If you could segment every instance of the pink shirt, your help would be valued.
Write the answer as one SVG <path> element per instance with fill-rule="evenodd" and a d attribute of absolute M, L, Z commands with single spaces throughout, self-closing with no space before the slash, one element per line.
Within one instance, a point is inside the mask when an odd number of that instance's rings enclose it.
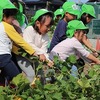
<path fill-rule="evenodd" d="M 89 52 L 88 52 L 78 40 L 74 37 L 72 38 L 68 38 L 64 40 L 58 44 L 52 49 L 51 53 L 54 52 L 59 55 L 60 59 L 63 60 L 64 60 L 68 57 L 73 54 L 76 55 L 78 54 L 76 53 L 80 53 L 82 56 L 86 57 L 91 53 Z"/>

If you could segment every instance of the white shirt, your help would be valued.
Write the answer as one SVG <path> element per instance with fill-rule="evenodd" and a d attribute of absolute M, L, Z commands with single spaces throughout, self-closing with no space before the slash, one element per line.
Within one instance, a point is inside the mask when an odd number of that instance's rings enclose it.
<path fill-rule="evenodd" d="M 2 22 L 0 22 L 0 54 L 11 54 L 12 44 L 12 43 L 11 39 L 10 39 L 5 31 L 5 30 L 4 26 Z"/>
<path fill-rule="evenodd" d="M 25 41 L 22 37 L 23 36 L 19 36 L 21 35 L 15 30 L 13 26 L 5 22 L 1 22 L 0 25 L 0 52 L 1 56 L 3 54 L 11 54 L 12 47 L 13 41 L 15 43 L 22 48 L 28 53 L 31 55 L 36 51 L 26 42 Z M 19 51 L 15 49 L 13 50 L 15 50 L 14 53 L 16 51 L 17 52 Z"/>
<path fill-rule="evenodd" d="M 49 38 L 47 34 L 43 35 L 41 35 L 35 31 L 33 27 L 32 26 L 28 26 L 24 31 L 23 36 L 24 40 L 28 42 L 33 48 L 34 49 L 35 49 L 37 54 L 44 54 L 48 59 L 47 48 L 49 42 Z"/>
<path fill-rule="evenodd" d="M 52 49 L 51 53 L 54 52 L 59 55 L 60 59 L 63 60 L 64 60 L 68 57 L 73 54 L 76 55 L 77 55 L 78 51 L 82 56 L 86 57 L 90 54 L 82 45 L 75 37 L 71 38 L 67 38 L 66 40 L 64 40 L 58 44 Z"/>

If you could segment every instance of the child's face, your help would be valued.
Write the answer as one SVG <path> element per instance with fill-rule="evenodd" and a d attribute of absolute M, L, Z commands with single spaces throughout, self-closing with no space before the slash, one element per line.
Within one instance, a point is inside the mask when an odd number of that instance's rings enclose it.
<path fill-rule="evenodd" d="M 41 25 L 40 21 L 38 25 L 39 31 L 41 34 L 42 35 L 46 34 L 50 29 L 51 25 L 50 26 L 51 18 L 52 17 L 48 17 L 44 20 L 46 21 L 42 24 Z"/>
<path fill-rule="evenodd" d="M 76 16 L 72 14 L 68 13 L 66 13 L 65 16 L 66 21 L 68 22 L 72 20 L 76 19 Z"/>
<path fill-rule="evenodd" d="M 11 24 L 12 24 L 12 23 L 15 18 L 15 16 L 10 16 L 8 17 L 4 17 L 3 19 L 6 23 Z"/>
<path fill-rule="evenodd" d="M 86 20 L 87 24 L 91 22 L 92 18 L 86 17 Z"/>
<path fill-rule="evenodd" d="M 82 29 L 78 34 L 77 32 L 77 36 L 76 36 L 79 41 L 82 42 L 83 36 L 84 38 L 85 33 Z"/>

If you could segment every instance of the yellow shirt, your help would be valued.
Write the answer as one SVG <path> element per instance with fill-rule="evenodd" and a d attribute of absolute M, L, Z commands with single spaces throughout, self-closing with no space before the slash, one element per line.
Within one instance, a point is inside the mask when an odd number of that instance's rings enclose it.
<path fill-rule="evenodd" d="M 5 22 L 3 22 L 3 23 L 5 30 L 5 31 L 10 39 L 15 43 L 22 48 L 28 53 L 31 55 L 36 51 L 26 42 L 14 28 L 13 26 Z"/>

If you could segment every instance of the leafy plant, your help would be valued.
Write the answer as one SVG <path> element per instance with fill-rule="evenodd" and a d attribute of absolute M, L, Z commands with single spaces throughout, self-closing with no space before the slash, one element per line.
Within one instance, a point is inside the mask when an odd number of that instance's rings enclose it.
<path fill-rule="evenodd" d="M 82 72 L 78 74 L 78 77 L 74 77 L 71 73 L 71 69 L 72 65 L 77 65 L 77 61 L 75 56 L 73 55 L 72 55 L 64 62 L 59 60 L 59 59 L 56 55 L 54 58 L 54 65 L 52 68 L 48 68 L 46 73 L 44 76 L 43 80 L 41 82 L 41 77 L 38 77 L 38 72 L 41 70 L 43 70 L 43 67 L 46 63 L 39 62 L 39 66 L 36 69 L 36 76 L 34 80 L 33 81 L 33 87 L 31 83 L 31 87 L 30 84 L 26 78 L 26 77 L 21 74 L 14 78 L 9 86 L 5 87 L 0 87 L 0 99 L 3 100 L 99 100 L 100 98 L 100 65 L 95 65 L 92 67 L 90 69 L 86 75 Z M 84 66 L 78 66 L 78 72 L 80 69 Z M 11 86 L 11 84 L 14 84 L 15 86 L 13 89 Z M 34 58 L 33 56 L 33 59 L 28 58 L 28 59 L 33 60 Z M 38 61 L 38 59 L 36 59 L 34 60 Z M 45 82 L 42 82 L 43 81 Z"/>

